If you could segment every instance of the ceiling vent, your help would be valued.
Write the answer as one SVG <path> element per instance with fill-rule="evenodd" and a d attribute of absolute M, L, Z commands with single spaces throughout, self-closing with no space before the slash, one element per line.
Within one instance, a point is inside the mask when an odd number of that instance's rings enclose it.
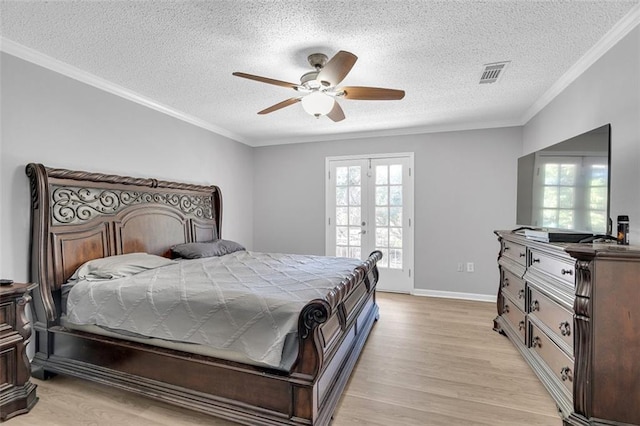
<path fill-rule="evenodd" d="M 479 83 L 482 84 L 494 83 L 498 81 L 504 73 L 504 69 L 505 70 L 510 61 L 504 61 L 500 62 L 485 64 Z"/>

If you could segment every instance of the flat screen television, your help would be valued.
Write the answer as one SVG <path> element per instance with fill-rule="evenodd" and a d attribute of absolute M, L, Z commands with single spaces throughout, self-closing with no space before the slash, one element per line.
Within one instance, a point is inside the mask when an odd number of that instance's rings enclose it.
<path fill-rule="evenodd" d="M 611 222 L 609 216 L 611 126 L 608 124 L 532 153 L 518 159 L 517 198 L 517 212 L 516 223 L 522 227 L 528 227 L 557 234 L 569 234 L 574 233 L 594 235 L 611 235 Z"/>

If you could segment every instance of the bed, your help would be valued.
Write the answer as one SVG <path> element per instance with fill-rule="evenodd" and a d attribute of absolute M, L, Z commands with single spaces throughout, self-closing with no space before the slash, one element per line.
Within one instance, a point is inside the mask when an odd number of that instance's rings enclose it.
<path fill-rule="evenodd" d="M 376 264 L 382 254 L 376 250 L 364 261 L 357 261 L 332 284 L 308 294 L 295 312 L 292 331 L 283 347 L 287 347 L 289 363 L 273 361 L 265 363 L 205 350 L 192 350 L 193 345 L 156 345 L 156 340 L 120 335 L 108 329 L 73 327 L 65 319 L 67 302 L 63 302 L 63 288 L 78 268 L 87 262 L 139 253 L 172 258 L 171 248 L 177 245 L 220 240 L 221 236 L 222 196 L 218 187 L 50 168 L 33 162 L 26 167 L 31 193 L 31 280 L 39 285 L 33 295 L 35 356 L 32 361 L 32 374 L 46 380 L 58 374 L 69 375 L 102 383 L 166 402 L 245 424 L 276 425 L 328 425 L 378 314 L 375 294 L 378 272 Z M 247 264 L 272 255 L 240 251 L 220 258 L 236 278 L 245 276 L 229 266 L 232 260 Z M 294 262 L 325 262 L 322 257 L 295 257 Z M 242 285 L 251 288 L 251 278 L 239 278 Z M 190 281 L 180 277 L 183 288 L 190 288 Z M 298 279 L 305 280 L 304 272 L 296 272 Z M 326 270 L 328 266 L 319 263 L 318 270 Z M 187 261 L 174 261 L 185 266 Z M 103 290 L 99 283 L 93 288 Z"/>

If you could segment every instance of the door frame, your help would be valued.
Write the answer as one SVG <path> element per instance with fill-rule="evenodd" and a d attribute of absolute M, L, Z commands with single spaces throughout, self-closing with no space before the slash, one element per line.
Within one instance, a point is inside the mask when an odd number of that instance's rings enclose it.
<path fill-rule="evenodd" d="M 326 228 L 330 225 L 329 220 L 335 213 L 330 209 L 328 201 L 330 192 L 329 184 L 330 162 L 332 161 L 381 159 L 404 158 L 408 160 L 412 182 L 409 189 L 410 193 L 411 201 L 408 211 L 408 239 L 406 242 L 411 255 L 406 264 L 408 271 L 410 282 L 409 294 L 413 294 L 415 287 L 415 272 L 414 268 L 415 256 L 415 243 L 414 245 L 415 233 L 414 231 L 415 225 L 414 215 L 415 211 L 415 169 L 414 152 L 398 152 L 394 153 L 364 154 L 337 156 L 329 156 L 325 158 L 325 177 L 324 181 L 325 189 L 325 229 L 325 256 L 329 252 L 330 246 L 330 239 Z M 404 209 L 403 214 L 407 213 Z"/>

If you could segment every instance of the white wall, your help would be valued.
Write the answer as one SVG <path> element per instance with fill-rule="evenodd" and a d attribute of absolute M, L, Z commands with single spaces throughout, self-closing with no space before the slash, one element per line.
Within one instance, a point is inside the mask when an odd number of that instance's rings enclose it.
<path fill-rule="evenodd" d="M 615 224 L 617 215 L 625 214 L 630 216 L 630 244 L 640 245 L 640 27 L 636 27 L 523 127 L 523 146 L 525 154 L 611 122 L 611 216 Z"/>
<path fill-rule="evenodd" d="M 512 228 L 515 224 L 516 166 L 522 151 L 521 128 L 494 129 L 453 132 L 263 147 L 255 149 L 254 188 L 254 246 L 256 250 L 313 254 L 325 254 L 325 157 L 333 156 L 402 152 L 415 152 L 415 285 L 417 289 L 493 295 L 497 292 L 498 272 L 496 261 L 499 246 L 492 230 Z M 475 262 L 475 273 L 456 272 L 457 262 Z"/>
<path fill-rule="evenodd" d="M 183 181 L 191 183 L 220 185 L 223 196 L 223 237 L 236 240 L 252 247 L 253 185 L 252 174 L 253 152 L 250 147 L 45 69 L 2 52 L 1 60 L 0 219 L 0 276 L 20 281 L 28 280 L 30 205 L 28 181 L 24 171 L 26 163 L 37 162 L 54 167 Z"/>

